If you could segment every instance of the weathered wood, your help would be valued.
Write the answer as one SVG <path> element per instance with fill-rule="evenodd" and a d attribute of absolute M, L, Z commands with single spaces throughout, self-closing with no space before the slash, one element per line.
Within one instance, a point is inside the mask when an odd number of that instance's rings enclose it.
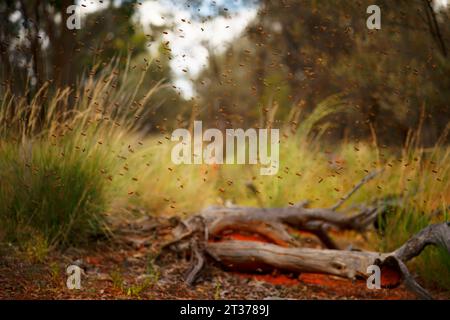
<path fill-rule="evenodd" d="M 202 269 L 204 267 L 205 261 L 203 250 L 199 244 L 199 243 L 198 239 L 194 239 L 192 240 L 191 249 L 191 264 L 185 275 L 185 280 L 188 285 L 193 285 L 194 281 L 195 281 L 198 274 Z"/>
<path fill-rule="evenodd" d="M 211 237 L 220 236 L 222 232 L 230 230 L 256 233 L 270 240 L 270 242 L 282 245 L 298 246 L 298 241 L 287 231 L 288 227 L 303 231 L 308 231 L 316 235 L 328 249 L 338 249 L 337 245 L 327 234 L 328 229 L 363 231 L 376 220 L 378 212 L 377 207 L 360 207 L 360 212 L 351 216 L 335 212 L 338 208 L 366 183 L 382 171 L 378 170 L 367 175 L 349 192 L 334 205 L 330 208 L 307 208 L 308 201 L 303 201 L 293 206 L 277 208 L 235 207 L 210 207 L 184 221 L 179 229 L 175 231 L 177 239 L 183 234 L 199 227 L 199 217 L 205 225 L 207 232 Z"/>
<path fill-rule="evenodd" d="M 316 223 L 321 223 L 328 227 L 333 227 L 340 230 L 362 230 L 370 224 L 376 216 L 376 208 L 366 208 L 356 215 L 348 216 L 338 213 L 330 209 L 322 208 L 289 207 L 273 208 L 237 207 L 226 208 L 225 207 L 211 207 L 198 214 L 204 218 L 209 228 L 209 233 L 214 234 L 226 229 L 230 225 L 247 222 L 252 223 L 260 221 L 274 221 L 284 223 L 297 228 L 307 228 L 313 225 L 312 222 Z"/>
<path fill-rule="evenodd" d="M 334 275 L 352 279 L 358 276 L 365 277 L 367 273 L 367 267 L 375 263 L 376 259 L 384 260 L 388 255 L 374 252 L 348 251 L 338 250 L 281 247 L 273 244 L 250 241 L 233 241 L 210 242 L 206 247 L 206 251 L 217 261 L 229 268 L 248 271 L 276 269 L 300 273 L 304 272 L 311 273 L 321 273 Z"/>
<path fill-rule="evenodd" d="M 427 299 L 431 298 L 428 292 L 418 284 L 410 274 L 405 263 L 419 254 L 428 245 L 436 245 L 444 247 L 450 253 L 450 223 L 442 223 L 428 226 L 415 235 L 397 250 L 389 253 L 383 253 L 363 251 L 352 251 L 283 247 L 268 243 L 241 241 L 224 241 L 206 244 L 206 252 L 226 267 L 243 271 L 248 271 L 278 269 L 293 272 L 324 273 L 353 279 L 357 277 L 367 277 L 367 267 L 371 265 L 387 266 L 400 274 L 408 288 L 416 293 L 420 298 Z"/>
<path fill-rule="evenodd" d="M 232 207 L 211 207 L 181 222 L 174 231 L 175 240 L 168 242 L 161 250 L 175 247 L 178 243 L 191 238 L 191 255 L 192 263 L 186 277 L 188 283 L 193 284 L 205 262 L 204 257 L 205 252 L 226 267 L 251 272 L 267 269 L 276 269 L 299 273 L 304 272 L 329 274 L 353 279 L 357 277 L 367 277 L 367 266 L 377 265 L 398 275 L 394 279 L 403 279 L 407 287 L 421 298 L 427 299 L 431 296 L 414 279 L 409 272 L 405 263 L 419 254 L 428 245 L 438 245 L 444 247 L 450 253 L 450 224 L 444 223 L 431 225 L 416 234 L 397 250 L 387 253 L 341 250 L 327 233 L 328 229 L 364 231 L 375 221 L 380 210 L 375 206 L 368 207 L 360 206 L 358 213 L 351 215 L 342 214 L 334 211 L 365 183 L 374 177 L 379 172 L 375 172 L 366 177 L 335 205 L 330 208 L 307 208 L 307 202 L 288 207 L 276 208 Z M 289 233 L 289 228 L 310 232 L 316 235 L 327 249 L 300 248 L 298 240 Z M 225 231 L 246 232 L 256 233 L 266 239 L 268 243 L 243 241 L 209 241 L 209 239 L 220 239 Z"/>
<path fill-rule="evenodd" d="M 366 183 L 382 172 L 383 172 L 383 169 L 379 170 L 376 170 L 370 173 L 366 176 L 351 190 L 334 205 L 330 209 L 334 211 L 336 210 L 347 200 L 360 188 Z"/>
<path fill-rule="evenodd" d="M 450 222 L 446 222 L 448 223 L 443 223 L 430 225 L 423 229 L 415 235 L 393 253 L 394 257 L 395 256 L 404 262 L 409 260 L 418 255 L 419 255 L 424 248 L 429 245 L 434 245 L 442 247 L 446 249 L 450 255 Z"/>
<path fill-rule="evenodd" d="M 203 251 L 227 268 L 243 271 L 254 272 L 258 270 L 265 270 L 269 271 L 275 269 L 299 273 L 321 273 L 339 276 L 351 279 L 367 277 L 367 267 L 371 265 L 378 265 L 382 268 L 388 268 L 392 272 L 398 272 L 398 278 L 403 280 L 408 288 L 423 299 L 431 299 L 429 293 L 416 282 L 407 268 L 405 263 L 420 254 L 427 245 L 435 245 L 443 247 L 450 253 L 450 223 L 442 223 L 428 226 L 409 239 L 399 248 L 392 252 L 384 253 L 364 251 L 356 251 L 321 249 L 299 248 L 281 246 L 276 244 L 251 241 L 230 241 L 208 242 L 204 239 L 204 248 L 200 249 L 198 236 L 191 246 L 192 252 L 191 256 L 192 260 L 191 268 L 187 273 L 187 280 L 189 284 L 193 284 L 204 264 Z"/>
<path fill-rule="evenodd" d="M 195 229 L 198 225 L 197 221 L 200 216 L 205 223 L 210 237 L 219 236 L 225 231 L 229 230 L 251 232 L 256 233 L 266 238 L 271 242 L 281 245 L 287 244 L 293 246 L 297 246 L 298 242 L 287 230 L 288 226 L 297 230 L 310 232 L 318 237 L 327 248 L 332 249 L 338 249 L 337 245 L 327 234 L 327 229 L 344 230 L 350 230 L 363 231 L 373 222 L 377 214 L 377 208 L 363 208 L 360 213 L 350 216 L 335 212 L 331 209 L 317 208 L 307 208 L 295 206 L 296 207 L 270 208 L 236 207 L 211 207 L 204 210 L 197 215 L 190 218 L 183 222 L 190 229 Z M 183 231 L 179 230 L 179 234 L 186 232 L 183 226 Z"/>

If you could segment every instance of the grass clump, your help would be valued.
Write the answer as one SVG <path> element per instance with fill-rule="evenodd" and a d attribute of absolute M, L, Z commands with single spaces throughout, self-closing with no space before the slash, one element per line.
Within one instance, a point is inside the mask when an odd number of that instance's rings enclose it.
<path fill-rule="evenodd" d="M 128 175 L 119 172 L 119 168 L 127 167 L 127 157 L 131 155 L 130 146 L 135 143 L 138 130 L 142 129 L 143 123 L 135 120 L 150 111 L 147 101 L 158 88 L 153 85 L 145 96 L 137 98 L 137 87 L 129 88 L 130 83 L 121 79 L 126 76 L 127 70 L 121 76 L 112 62 L 100 71 L 95 68 L 91 72 L 97 76 L 85 79 L 75 88 L 52 88 L 47 81 L 31 99 L 26 95 L 17 96 L 7 91 L 0 94 L 0 234 L 3 240 L 25 245 L 40 239 L 50 247 L 85 244 L 90 236 L 105 232 L 105 215 L 114 205 L 116 199 L 127 189 Z"/>
<path fill-rule="evenodd" d="M 0 215 L 7 239 L 11 241 L 23 242 L 32 238 L 42 237 L 49 246 L 60 244 L 69 244 L 86 242 L 89 235 L 95 234 L 101 231 L 102 221 L 102 214 L 106 207 L 108 197 L 106 193 L 105 180 L 101 173 L 101 161 L 99 153 L 93 152 L 87 156 L 84 152 L 63 151 L 44 142 L 32 142 L 19 146 L 0 144 Z"/>

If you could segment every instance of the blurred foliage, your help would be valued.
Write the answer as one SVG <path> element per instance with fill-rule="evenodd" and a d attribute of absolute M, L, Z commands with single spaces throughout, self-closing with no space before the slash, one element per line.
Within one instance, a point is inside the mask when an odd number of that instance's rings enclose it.
<path fill-rule="evenodd" d="M 266 125 L 268 112 L 277 104 L 276 122 L 290 120 L 288 116 L 301 103 L 304 117 L 321 101 L 331 95 L 338 93 L 346 95 L 349 111 L 335 118 L 335 125 L 326 133 L 330 140 L 372 138 L 379 144 L 403 144 L 410 133 L 422 125 L 422 143 L 432 144 L 442 135 L 448 123 L 450 110 L 450 57 L 447 51 L 450 46 L 449 8 L 431 12 L 426 0 L 396 1 L 377 1 L 382 13 L 382 30 L 369 30 L 366 26 L 366 9 L 373 1 L 326 1 L 292 0 L 279 1 L 261 0 L 257 17 L 224 54 L 211 54 L 209 66 L 198 79 L 196 86 L 201 98 L 205 119 L 228 121 L 235 119 L 236 125 L 244 118 L 247 125 L 258 123 Z M 433 23 L 432 17 L 436 18 L 438 30 Z"/>
<path fill-rule="evenodd" d="M 155 130 L 167 117 L 175 117 L 174 113 L 181 109 L 183 100 L 169 83 L 171 76 L 169 65 L 170 53 L 161 43 L 160 34 L 164 28 L 152 26 L 147 34 L 142 26 L 136 22 L 135 15 L 140 4 L 137 0 L 118 1 L 103 1 L 107 5 L 89 13 L 81 13 L 82 28 L 70 30 L 65 25 L 69 14 L 65 11 L 74 2 L 70 0 L 48 1 L 31 0 L 27 1 L 7 0 L 0 3 L 0 59 L 2 67 L 0 71 L 0 93 L 10 92 L 18 96 L 25 96 L 31 104 L 31 99 L 43 85 L 56 90 L 66 87 L 75 88 L 77 83 L 93 76 L 114 60 L 116 73 L 130 69 L 125 80 L 130 88 L 137 88 L 136 97 L 138 102 L 149 88 L 159 85 L 158 98 L 158 112 L 147 118 L 146 131 Z M 160 47 L 154 55 L 147 50 L 150 46 Z M 45 117 L 46 102 L 44 98 L 41 118 Z M 74 104 L 75 96 L 70 96 L 69 101 Z M 145 70 L 145 77 L 141 78 L 141 70 Z M 116 84 L 113 89 L 121 85 Z"/>
<path fill-rule="evenodd" d="M 175 80 L 169 65 L 172 58 L 171 44 L 163 39 L 162 34 L 178 28 L 174 13 L 169 13 L 163 25 L 141 26 L 135 19 L 137 11 L 142 2 L 134 0 L 120 1 L 105 1 L 106 6 L 83 17 L 81 30 L 69 30 L 63 25 L 68 16 L 65 10 L 73 1 L 65 0 L 44 2 L 35 0 L 26 1 L 6 0 L 0 4 L 1 89 L 31 97 L 47 80 L 55 86 L 73 86 L 96 65 L 104 65 L 116 57 L 119 70 L 124 70 L 129 64 L 134 69 L 149 68 L 142 82 L 150 87 L 161 81 L 166 84 L 157 94 L 160 104 L 147 120 L 147 131 L 166 131 L 174 127 L 187 126 L 192 118 L 201 118 L 218 128 L 252 126 L 280 126 L 290 121 L 302 121 L 321 101 L 336 94 L 345 95 L 348 111 L 333 116 L 334 124 L 324 133 L 327 141 L 370 139 L 377 145 L 404 144 L 411 132 L 421 127 L 421 143 L 428 145 L 435 143 L 446 131 L 450 110 L 448 102 L 450 98 L 450 38 L 449 7 L 433 10 L 433 3 L 426 0 L 377 1 L 382 13 L 382 30 L 369 30 L 366 26 L 367 8 L 373 1 L 250 0 L 214 2 L 203 0 L 184 2 L 171 1 L 173 6 L 191 11 L 193 20 L 204 21 L 220 16 L 227 18 L 240 11 L 257 8 L 257 16 L 223 54 L 219 53 L 207 42 L 203 44 L 209 51 L 209 64 L 193 82 L 198 100 L 185 101 L 170 82 Z M 128 80 L 137 84 L 141 80 L 139 75 L 131 74 Z M 12 15 L 18 13 L 20 18 L 11 19 Z"/>

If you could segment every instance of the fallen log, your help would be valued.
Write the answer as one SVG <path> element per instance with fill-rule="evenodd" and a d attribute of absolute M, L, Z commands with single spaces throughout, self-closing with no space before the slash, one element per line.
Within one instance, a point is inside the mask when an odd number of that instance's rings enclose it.
<path fill-rule="evenodd" d="M 352 216 L 334 211 L 364 183 L 375 176 L 371 173 L 335 205 L 330 208 L 307 208 L 307 202 L 285 208 L 211 207 L 185 220 L 179 220 L 178 226 L 174 230 L 174 239 L 163 245 L 155 262 L 165 249 L 184 250 L 191 248 L 191 265 L 185 276 L 186 281 L 190 286 L 194 283 L 206 262 L 207 255 L 226 268 L 252 272 L 276 269 L 296 273 L 318 273 L 334 275 L 351 279 L 368 277 L 367 268 L 372 265 L 378 265 L 381 269 L 382 284 L 386 287 L 393 287 L 403 281 L 407 287 L 421 298 L 430 299 L 430 294 L 416 282 L 406 266 L 406 262 L 419 255 L 426 246 L 433 245 L 444 247 L 450 253 L 450 223 L 445 223 L 430 225 L 415 235 L 395 251 L 383 253 L 364 251 L 340 250 L 328 233 L 330 229 L 362 232 L 372 225 L 380 210 L 375 206 L 359 206 L 359 212 Z M 290 229 L 306 231 L 316 235 L 327 249 L 302 248 L 296 238 L 292 236 Z M 224 232 L 230 230 L 237 233 L 246 232 L 256 233 L 268 242 L 215 240 L 220 239 Z"/>
<path fill-rule="evenodd" d="M 177 239 L 193 231 L 205 225 L 209 237 L 220 237 L 221 233 L 227 230 L 233 230 L 237 232 L 245 232 L 256 233 L 266 238 L 271 242 L 281 245 L 299 246 L 298 241 L 289 233 L 289 228 L 309 232 L 317 236 L 324 246 L 330 249 L 340 249 L 328 234 L 328 230 L 332 229 L 339 230 L 353 230 L 361 233 L 376 220 L 379 211 L 376 206 L 359 206 L 359 212 L 351 216 L 334 211 L 339 207 L 364 184 L 376 176 L 380 171 L 375 171 L 365 177 L 345 196 L 330 208 L 307 208 L 308 200 L 292 206 L 279 208 L 263 208 L 234 206 L 230 207 L 210 207 L 180 223 L 180 228 L 174 231 Z M 201 220 L 202 224 L 197 223 Z"/>
<path fill-rule="evenodd" d="M 232 207 L 231 208 L 215 207 L 210 207 L 199 214 L 205 221 L 210 236 L 219 235 L 225 230 L 229 230 L 253 232 L 260 234 L 275 243 L 280 244 L 287 243 L 292 245 L 296 245 L 296 241 L 289 233 L 286 228 L 291 227 L 297 230 L 308 231 L 317 235 L 328 248 L 337 249 L 337 247 L 327 235 L 328 229 L 364 231 L 376 218 L 377 208 L 365 208 L 359 213 L 351 216 L 347 216 L 337 213 L 331 209 L 296 207 L 272 208 Z M 192 225 L 192 220 L 188 219 L 185 225 Z"/>
<path fill-rule="evenodd" d="M 407 241 L 400 247 L 392 252 L 382 253 L 378 252 L 303 248 L 282 246 L 272 243 L 249 241 L 209 241 L 206 233 L 193 232 L 192 234 L 197 236 L 190 242 L 192 265 L 186 275 L 187 284 L 193 284 L 205 263 L 205 255 L 209 256 L 226 268 L 240 271 L 259 272 L 276 270 L 298 273 L 318 273 L 334 275 L 351 279 L 364 278 L 368 276 L 367 269 L 371 264 L 380 266 L 383 287 L 395 287 L 403 281 L 408 289 L 417 294 L 420 299 L 431 299 L 430 294 L 416 282 L 406 266 L 407 262 L 418 255 L 429 245 L 444 247 L 450 255 L 450 222 L 431 225 L 423 229 Z"/>
<path fill-rule="evenodd" d="M 209 242 L 206 248 L 206 252 L 216 260 L 228 268 L 243 271 L 250 271 L 254 272 L 255 270 L 268 271 L 275 269 L 298 273 L 320 273 L 334 275 L 352 279 L 358 276 L 365 277 L 367 270 L 367 266 L 372 265 L 378 260 L 383 260 L 389 255 L 372 252 L 348 251 L 338 250 L 282 247 L 274 244 L 250 241 L 232 241 Z"/>
<path fill-rule="evenodd" d="M 404 280 L 407 286 L 422 298 L 429 299 L 430 295 L 414 280 L 406 267 L 405 263 L 419 254 L 428 245 L 436 245 L 446 248 L 450 255 L 450 223 L 442 223 L 428 226 L 410 239 L 398 249 L 389 253 L 380 253 L 376 252 L 299 248 L 287 248 L 268 243 L 264 243 L 241 241 L 225 241 L 209 243 L 206 247 L 206 252 L 217 261 L 229 268 L 242 271 L 269 270 L 275 269 L 298 273 L 320 273 L 334 275 L 351 279 L 367 277 L 367 269 L 371 264 L 380 266 L 383 274 L 383 268 L 399 275 L 398 279 Z M 385 283 L 385 286 L 395 286 L 395 283 Z"/>

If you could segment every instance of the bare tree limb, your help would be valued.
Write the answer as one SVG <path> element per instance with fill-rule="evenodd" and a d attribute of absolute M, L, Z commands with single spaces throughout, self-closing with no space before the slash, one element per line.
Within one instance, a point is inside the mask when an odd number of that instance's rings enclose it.
<path fill-rule="evenodd" d="M 443 223 L 430 225 L 419 232 L 410 239 L 393 253 L 397 258 L 404 262 L 409 260 L 413 258 L 419 254 L 426 246 L 430 245 L 434 245 L 442 247 L 446 249 L 450 255 L 450 222 L 446 222 L 448 223 Z"/>
<path fill-rule="evenodd" d="M 359 189 L 366 183 L 375 177 L 383 171 L 382 169 L 380 170 L 376 170 L 365 176 L 354 188 L 343 197 L 334 205 L 330 208 L 333 212 L 334 211 L 340 207 L 347 200 Z"/>
<path fill-rule="evenodd" d="M 191 265 L 187 272 L 186 273 L 185 280 L 188 285 L 193 285 L 204 265 L 205 260 L 204 257 L 203 251 L 200 247 L 199 243 L 197 239 L 192 240 L 191 249 Z"/>
<path fill-rule="evenodd" d="M 442 35 L 436 16 L 436 14 L 433 8 L 431 0 L 423 0 L 427 16 L 430 32 L 440 47 L 443 55 L 447 58 L 447 49 L 444 41 Z"/>

